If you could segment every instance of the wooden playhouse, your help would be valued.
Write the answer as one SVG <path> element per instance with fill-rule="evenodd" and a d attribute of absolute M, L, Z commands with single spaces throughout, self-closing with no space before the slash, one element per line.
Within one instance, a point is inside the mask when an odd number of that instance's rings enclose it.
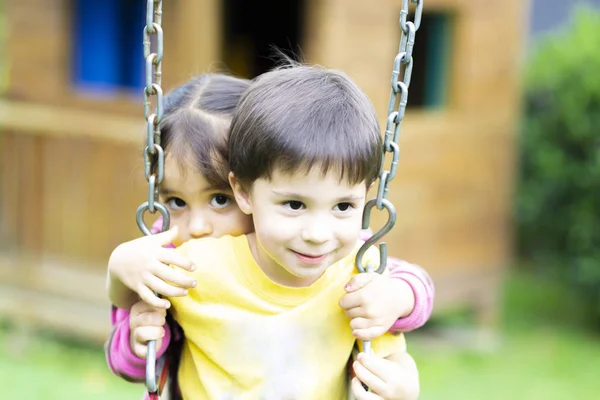
<path fill-rule="evenodd" d="M 145 0 L 21 0 L 3 3 L 4 33 L 0 50 L 4 80 L 0 109 L 0 318 L 102 341 L 109 330 L 108 305 L 104 289 L 106 263 L 111 250 L 119 243 L 138 236 L 134 210 L 147 197 L 141 153 L 144 130 L 142 103 L 143 67 L 141 45 Z M 400 166 L 389 195 L 399 213 L 397 225 L 387 238 L 390 254 L 423 265 L 433 276 L 437 289 L 436 311 L 463 306 L 474 308 L 482 325 L 493 323 L 496 312 L 495 300 L 503 270 L 511 263 L 511 200 L 515 160 L 515 130 L 519 106 L 519 58 L 525 33 L 526 1 L 493 2 L 485 0 L 426 0 L 423 22 L 417 33 L 413 77 L 401 142 Z M 322 0 L 175 0 L 163 2 L 165 42 L 163 85 L 168 89 L 197 73 L 223 67 L 249 78 L 271 67 L 270 45 L 301 52 L 307 61 L 341 69 L 353 77 L 372 99 L 385 126 L 392 62 L 398 50 L 400 1 Z M 373 226 L 382 221 L 383 215 L 374 217 Z"/>

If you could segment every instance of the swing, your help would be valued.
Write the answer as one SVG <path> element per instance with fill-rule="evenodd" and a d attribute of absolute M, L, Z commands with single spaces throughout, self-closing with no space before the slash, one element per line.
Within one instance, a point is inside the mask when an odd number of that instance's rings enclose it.
<path fill-rule="evenodd" d="M 382 151 L 382 161 L 376 198 L 370 200 L 366 203 L 362 220 L 362 229 L 368 229 L 370 222 L 371 211 L 375 206 L 380 211 L 386 209 L 388 216 L 386 223 L 363 244 L 357 253 L 355 263 L 357 268 L 361 273 L 374 271 L 374 266 L 370 263 L 364 266 L 363 257 L 366 251 L 384 237 L 394 226 L 397 215 L 394 205 L 388 199 L 389 185 L 396 175 L 400 152 L 398 142 L 401 126 L 405 113 L 413 65 L 412 55 L 416 33 L 420 26 L 423 8 L 423 0 L 410 0 L 411 3 L 416 3 L 414 22 L 408 20 L 409 4 L 408 0 L 402 0 L 399 23 L 401 28 L 401 37 L 399 51 L 394 60 L 392 74 L 387 120 Z M 158 210 L 163 219 L 161 232 L 169 229 L 170 221 L 169 210 L 158 201 L 159 186 L 164 177 L 164 152 L 160 144 L 161 134 L 159 126 L 163 115 L 163 92 L 161 86 L 163 50 L 162 11 L 162 0 L 147 0 L 146 23 L 143 32 L 143 43 L 146 72 L 146 80 L 144 92 L 144 117 L 146 122 L 147 138 L 144 153 L 145 176 L 148 183 L 148 200 L 140 205 L 136 213 L 136 222 L 143 235 L 152 235 L 144 220 L 144 215 L 147 211 L 154 215 Z M 150 399 L 158 400 L 166 379 L 165 368 L 161 365 L 160 382 L 157 381 L 156 342 L 151 340 L 148 344 L 146 367 L 146 387 Z M 379 243 L 380 263 L 376 272 L 381 273 L 386 269 L 387 253 L 386 242 Z M 384 169 L 386 153 L 391 153 L 391 162 L 388 170 Z M 371 353 L 370 342 L 366 341 L 362 345 L 365 353 Z M 151 99 L 156 95 L 156 106 L 151 111 Z M 156 171 L 152 171 L 152 165 L 156 165 Z M 156 50 L 151 52 L 153 42 Z"/>

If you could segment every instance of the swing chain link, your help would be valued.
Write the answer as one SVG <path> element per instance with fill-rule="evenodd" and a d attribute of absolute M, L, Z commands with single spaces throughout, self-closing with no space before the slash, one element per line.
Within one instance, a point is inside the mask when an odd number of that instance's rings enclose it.
<path fill-rule="evenodd" d="M 374 206 L 379 210 L 385 209 L 388 214 L 388 219 L 384 226 L 366 241 L 359 250 L 356 257 L 356 266 L 360 272 L 372 272 L 374 269 L 370 262 L 364 266 L 363 257 L 366 251 L 386 235 L 394 226 L 397 215 L 394 205 L 388 200 L 389 186 L 396 175 L 400 155 L 399 142 L 401 123 L 405 114 L 413 66 L 413 50 L 417 31 L 421 23 L 423 8 L 423 0 L 402 0 L 399 23 L 401 30 L 401 37 L 399 51 L 394 60 L 392 73 L 391 88 L 382 154 L 382 161 L 376 198 L 367 202 L 363 214 L 363 229 L 368 229 L 370 222 L 371 212 Z M 379 247 L 380 261 L 376 272 L 381 273 L 385 270 L 387 263 L 387 249 L 385 243 L 381 243 Z M 416 4 L 414 14 L 414 21 L 408 20 L 409 10 L 409 1 Z M 389 169 L 385 169 L 386 155 L 391 152 L 391 161 Z"/>
<path fill-rule="evenodd" d="M 170 222 L 170 217 L 167 209 L 158 200 L 159 187 L 164 178 L 164 152 L 161 146 L 161 139 L 160 124 L 163 118 L 164 108 L 163 91 L 161 86 L 162 78 L 163 43 L 162 16 L 162 0 L 147 0 L 146 19 L 146 24 L 143 31 L 143 46 L 146 70 L 144 94 L 144 117 L 146 124 L 146 145 L 144 149 L 144 172 L 148 185 L 148 201 L 139 206 L 136 215 L 136 221 L 140 230 L 146 235 L 150 235 L 151 231 L 146 225 L 143 218 L 146 211 L 153 214 L 159 211 L 163 218 L 162 231 L 168 229 Z M 152 97 L 156 97 L 156 107 L 152 109 Z M 153 44 L 156 49 L 153 53 Z"/>
<path fill-rule="evenodd" d="M 162 217 L 162 231 L 167 230 L 170 224 L 170 216 L 167 208 L 158 201 L 159 187 L 164 178 L 164 152 L 161 146 L 161 137 L 160 126 L 163 116 L 164 108 L 163 93 L 161 85 L 162 79 L 163 42 L 162 19 L 162 0 L 147 0 L 146 19 L 146 24 L 143 31 L 143 44 L 146 74 L 146 81 L 144 91 L 144 117 L 146 124 L 146 144 L 144 150 L 144 172 L 148 185 L 148 200 L 139 206 L 136 213 L 136 221 L 139 228 L 144 235 L 152 235 L 144 220 L 145 211 L 155 214 L 158 210 Z M 146 386 L 151 398 L 158 398 L 158 389 L 156 371 L 156 342 L 151 340 L 148 344 L 146 367 Z M 152 97 L 156 97 L 156 107 L 152 109 Z"/>

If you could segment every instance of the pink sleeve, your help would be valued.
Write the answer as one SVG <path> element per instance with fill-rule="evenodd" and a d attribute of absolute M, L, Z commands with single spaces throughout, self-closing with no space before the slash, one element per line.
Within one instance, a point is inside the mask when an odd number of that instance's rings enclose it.
<path fill-rule="evenodd" d="M 394 323 L 390 329 L 391 332 L 406 332 L 414 330 L 423 326 L 430 318 L 433 308 L 434 296 L 435 290 L 433 282 L 428 273 L 422 267 L 392 257 L 388 257 L 387 264 L 391 279 L 402 279 L 410 286 L 414 294 L 415 300 L 415 304 L 412 312 L 407 316 L 399 319 Z M 371 229 L 361 231 L 361 240 L 367 240 L 372 234 Z"/>
<path fill-rule="evenodd" d="M 106 344 L 105 349 L 107 363 L 110 369 L 114 374 L 123 378 L 128 381 L 137 382 L 144 381 L 145 377 L 145 372 L 146 360 L 136 356 L 131 349 L 129 340 L 130 334 L 130 324 L 129 311 L 113 307 L 111 313 L 111 322 L 114 329 Z M 165 335 L 162 341 L 161 347 L 157 352 L 157 359 L 161 357 L 165 352 L 171 340 L 171 332 L 170 328 L 166 323 L 165 327 Z"/>
<path fill-rule="evenodd" d="M 423 326 L 430 318 L 433 308 L 435 288 L 433 282 L 428 274 L 424 269 L 417 265 L 408 263 L 408 262 L 389 257 L 387 261 L 391 279 L 402 279 L 410 286 L 414 294 L 415 302 L 413 310 L 408 316 L 398 319 L 392 326 L 390 331 L 395 332 L 406 332 L 414 330 Z"/>

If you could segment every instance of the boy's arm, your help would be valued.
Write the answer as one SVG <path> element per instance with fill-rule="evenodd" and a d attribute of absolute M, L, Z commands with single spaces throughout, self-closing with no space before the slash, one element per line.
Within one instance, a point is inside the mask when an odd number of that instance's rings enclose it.
<path fill-rule="evenodd" d="M 145 379 L 145 374 L 146 360 L 136 356 L 133 352 L 130 346 L 130 315 L 129 311 L 112 306 L 111 321 L 113 329 L 104 347 L 107 363 L 112 373 L 130 382 L 143 382 Z M 164 325 L 165 332 L 160 349 L 157 352 L 157 359 L 163 355 L 168 347 L 171 340 L 171 330 L 168 324 Z"/>

